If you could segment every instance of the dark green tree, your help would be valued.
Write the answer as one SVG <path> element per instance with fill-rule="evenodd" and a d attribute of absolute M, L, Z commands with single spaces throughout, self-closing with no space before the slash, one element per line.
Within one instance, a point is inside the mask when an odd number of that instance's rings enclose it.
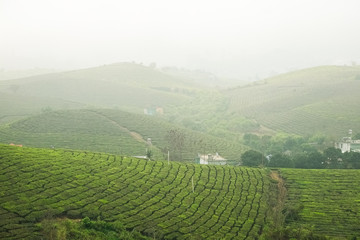
<path fill-rule="evenodd" d="M 317 151 L 312 151 L 307 154 L 307 157 L 306 168 L 313 169 L 319 169 L 324 168 L 327 159 L 326 158 L 324 155 Z"/>
<path fill-rule="evenodd" d="M 360 153 L 356 152 L 345 152 L 343 155 L 343 160 L 346 167 L 347 168 L 349 168 L 360 169 Z"/>
<path fill-rule="evenodd" d="M 255 166 L 264 165 L 264 161 L 265 162 L 263 154 L 257 151 L 251 150 L 249 150 L 247 151 L 241 155 L 242 164 L 245 166 Z"/>
<path fill-rule="evenodd" d="M 324 164 L 326 168 L 343 168 L 343 164 L 342 153 L 340 149 L 337 149 L 333 147 L 328 147 L 330 148 L 325 149 L 323 154 L 326 160 L 325 161 L 326 164 Z"/>
<path fill-rule="evenodd" d="M 185 135 L 183 131 L 179 129 L 172 129 L 167 132 L 166 139 L 168 142 L 168 148 L 175 160 L 177 160 L 181 161 L 182 159 L 182 153 L 185 142 Z"/>
<path fill-rule="evenodd" d="M 293 160 L 295 169 L 296 168 L 302 168 L 304 169 L 309 167 L 307 167 L 308 157 L 306 153 L 299 153 L 295 155 L 294 154 Z"/>
<path fill-rule="evenodd" d="M 284 154 L 279 153 L 275 153 L 270 159 L 270 161 L 268 165 L 268 166 L 273 167 L 291 168 L 294 167 L 294 164 L 292 159 L 288 156 Z"/>

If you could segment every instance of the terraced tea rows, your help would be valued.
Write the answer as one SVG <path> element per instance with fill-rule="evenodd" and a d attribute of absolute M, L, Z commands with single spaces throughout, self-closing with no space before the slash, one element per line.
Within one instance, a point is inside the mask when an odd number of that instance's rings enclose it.
<path fill-rule="evenodd" d="M 21 144 L 26 146 L 48 148 L 51 146 L 58 148 L 77 149 L 89 151 L 105 152 L 109 153 L 133 156 L 145 155 L 145 149 L 150 147 L 147 143 L 148 138 L 152 138 L 152 143 L 151 150 L 154 158 L 159 159 L 166 159 L 164 153 L 169 146 L 168 139 L 166 138 L 168 131 L 179 128 L 184 135 L 186 140 L 183 147 L 182 152 L 183 159 L 193 162 L 198 153 L 213 153 L 218 152 L 227 159 L 239 161 L 241 154 L 249 148 L 239 143 L 189 130 L 167 122 L 161 119 L 117 110 L 105 110 L 101 109 L 95 110 L 84 109 L 82 110 L 60 111 L 50 112 L 28 118 L 0 128 L 0 142 L 10 144 L 10 143 Z"/>
<path fill-rule="evenodd" d="M 299 214 L 300 218 L 290 224 L 297 226 L 300 224 L 306 224 L 314 226 L 315 232 L 330 236 L 336 239 L 349 239 L 355 236 L 360 237 L 360 176 L 358 170 L 321 170 L 281 169 L 281 176 L 285 179 L 288 192 L 288 199 L 286 204 L 289 206 L 302 206 L 303 208 Z"/>
<path fill-rule="evenodd" d="M 0 238 L 13 239 L 39 237 L 39 231 L 35 224 L 47 216 L 60 217 L 81 218 L 87 216 L 111 221 L 120 220 L 128 229 L 134 229 L 158 238 L 171 239 L 253 239 L 259 237 L 267 220 L 266 215 L 268 207 L 270 182 L 266 170 L 237 167 L 193 165 L 193 164 L 168 163 L 163 161 L 148 161 L 105 154 L 64 150 L 50 150 L 15 147 L 0 145 Z"/>
<path fill-rule="evenodd" d="M 135 115 L 130 113 L 119 111 L 99 109 L 94 112 L 109 119 L 127 128 L 132 131 L 140 133 L 143 137 L 151 137 L 153 144 L 161 149 L 168 147 L 168 141 L 166 138 L 167 132 L 172 129 L 176 128 L 176 125 L 171 124 L 158 118 L 154 119 L 143 115 Z M 249 148 L 236 142 L 227 140 L 223 138 L 219 138 L 198 132 L 189 130 L 181 127 L 181 130 L 184 134 L 186 139 L 183 151 L 183 155 L 185 159 L 193 159 L 199 153 L 211 153 L 218 152 L 227 159 L 238 160 L 240 155 L 244 152 L 249 149 Z"/>
<path fill-rule="evenodd" d="M 0 141 L 4 143 L 11 143 L 22 144 L 27 146 L 47 148 L 54 147 L 59 148 L 82 149 L 82 150 L 108 152 L 129 155 L 144 155 L 147 145 L 145 141 L 139 141 L 135 139 L 125 130 L 115 125 L 111 122 L 87 110 L 76 110 L 74 111 L 65 111 L 51 112 L 38 115 L 16 122 L 8 126 L 3 127 L 0 131 Z"/>

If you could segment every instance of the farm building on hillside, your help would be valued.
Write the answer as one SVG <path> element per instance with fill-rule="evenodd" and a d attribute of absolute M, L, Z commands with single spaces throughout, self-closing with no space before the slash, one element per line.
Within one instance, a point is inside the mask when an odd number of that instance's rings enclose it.
<path fill-rule="evenodd" d="M 225 165 L 227 164 L 227 160 L 219 155 L 218 153 L 213 154 L 215 155 L 211 154 L 198 154 L 198 156 L 195 160 L 196 163 L 201 164 L 219 165 Z"/>
<path fill-rule="evenodd" d="M 360 152 L 360 140 L 352 140 L 351 137 L 343 137 L 341 141 L 335 143 L 335 148 L 340 149 L 342 153 L 353 151 L 356 152 Z"/>
<path fill-rule="evenodd" d="M 147 115 L 153 116 L 154 115 L 163 115 L 164 113 L 164 109 L 162 107 L 156 106 L 157 107 L 151 106 L 153 107 L 145 108 L 144 110 L 144 114 Z"/>

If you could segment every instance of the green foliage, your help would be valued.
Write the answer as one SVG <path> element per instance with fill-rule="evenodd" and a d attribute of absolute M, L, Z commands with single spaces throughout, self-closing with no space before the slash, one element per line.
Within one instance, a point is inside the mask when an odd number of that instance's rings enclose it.
<path fill-rule="evenodd" d="M 73 220 L 65 218 L 59 219 L 46 219 L 42 220 L 40 224 L 38 224 L 41 232 L 41 238 L 50 239 L 75 239 L 86 239 L 90 240 L 95 239 L 122 240 L 141 240 L 150 239 L 136 231 L 127 231 L 119 221 L 111 222 L 106 222 L 101 220 L 93 221 L 86 217 L 80 221 L 78 220 Z"/>
<path fill-rule="evenodd" d="M 288 156 L 284 154 L 277 153 L 273 155 L 272 155 L 270 159 L 268 164 L 266 164 L 270 167 L 281 167 L 290 168 L 294 167 L 294 165 L 292 159 Z"/>
<path fill-rule="evenodd" d="M 291 227 L 289 226 L 285 227 L 281 227 L 270 229 L 272 230 L 268 229 L 267 231 L 264 235 L 264 240 L 286 240 L 290 239 L 303 240 L 325 240 L 329 239 L 329 238 L 323 235 L 315 233 L 313 228 L 305 225 L 299 225 L 301 226 Z"/>
<path fill-rule="evenodd" d="M 172 156 L 173 154 L 175 160 L 182 161 L 182 154 L 185 142 L 185 136 L 184 132 L 180 129 L 171 129 L 167 132 L 166 137 L 165 137 L 168 142 L 168 149 L 172 152 Z"/>
<path fill-rule="evenodd" d="M 245 166 L 255 166 L 264 165 L 267 160 L 263 160 L 266 158 L 261 153 L 253 150 L 249 150 L 245 152 L 245 153 L 241 155 L 242 164 Z"/>
<path fill-rule="evenodd" d="M 278 152 L 284 152 L 289 151 L 294 154 L 299 153 L 306 151 L 312 151 L 317 149 L 314 147 L 321 148 L 324 141 L 323 136 L 321 141 L 314 143 L 314 138 L 318 138 L 320 136 L 303 137 L 295 135 L 291 135 L 283 133 L 278 133 L 273 136 L 266 135 L 260 136 L 253 134 L 247 134 L 243 136 L 243 143 L 258 151 L 260 151 L 266 154 L 272 154 Z"/>
<path fill-rule="evenodd" d="M 284 134 L 278 134 L 274 137 L 268 136 L 262 136 L 262 137 L 252 134 L 245 134 L 243 138 L 245 144 L 251 146 L 255 149 L 262 149 L 260 151 L 267 153 L 271 153 L 266 157 L 270 160 L 264 162 L 265 165 L 271 167 L 299 168 L 316 169 L 326 168 L 341 169 L 345 168 L 349 169 L 353 168 L 358 169 L 360 168 L 360 152 L 341 153 L 341 149 L 336 149 L 333 147 L 329 147 L 320 152 L 314 148 L 315 144 L 310 143 L 316 139 L 319 141 L 318 144 L 322 144 L 324 137 L 317 135 L 305 138 L 296 136 L 291 136 Z M 244 165 L 252 164 L 245 159 Z M 256 163 L 256 159 L 252 162 Z"/>

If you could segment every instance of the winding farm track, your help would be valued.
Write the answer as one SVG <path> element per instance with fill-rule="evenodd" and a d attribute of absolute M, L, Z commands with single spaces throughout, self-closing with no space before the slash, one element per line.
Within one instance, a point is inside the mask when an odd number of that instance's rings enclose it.
<path fill-rule="evenodd" d="M 96 111 L 89 111 L 103 118 L 107 121 L 111 122 L 111 124 L 115 125 L 117 127 L 132 136 L 132 138 L 133 138 L 139 142 L 143 143 L 147 143 L 142 136 L 138 133 L 131 131 L 125 127 L 120 125 L 120 124 L 106 116 Z"/>

